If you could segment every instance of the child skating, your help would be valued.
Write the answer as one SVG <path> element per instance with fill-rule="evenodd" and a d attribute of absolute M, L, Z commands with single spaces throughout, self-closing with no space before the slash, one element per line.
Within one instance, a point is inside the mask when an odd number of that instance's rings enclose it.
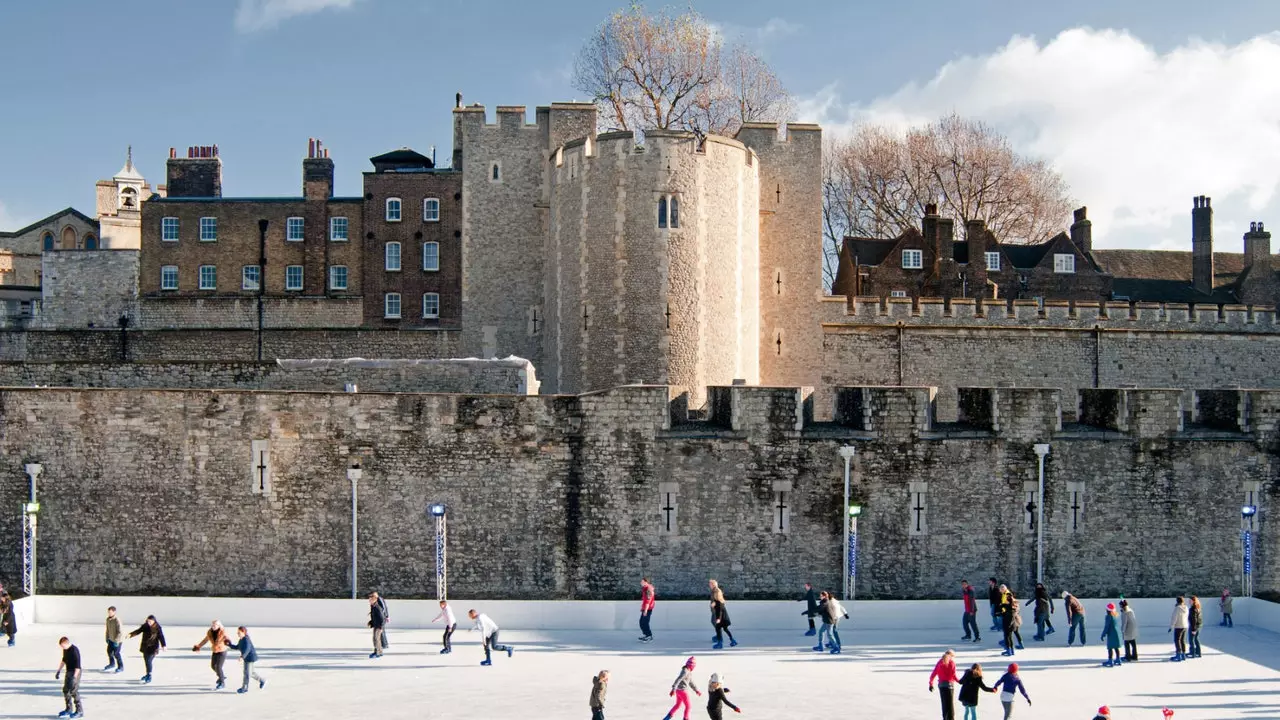
<path fill-rule="evenodd" d="M 693 671 L 696 666 L 696 659 L 689 656 L 676 679 L 673 683 L 669 696 L 675 698 L 675 703 L 665 716 L 663 720 L 672 720 L 677 710 L 683 706 L 683 720 L 689 720 L 691 708 L 688 692 L 691 688 L 698 696 L 702 696 L 692 676 Z"/>
<path fill-rule="evenodd" d="M 708 713 L 711 720 L 723 720 L 723 706 L 727 706 L 737 713 L 741 713 L 741 709 L 728 700 L 727 695 L 730 691 L 722 685 L 721 680 L 718 674 L 713 673 L 710 677 L 708 685 Z"/>
<path fill-rule="evenodd" d="M 442 648 L 439 654 L 448 654 L 452 652 L 451 639 L 452 635 L 456 628 L 456 618 L 452 609 L 445 600 L 439 601 L 440 613 L 431 621 L 434 623 L 443 619 L 445 623 L 445 627 L 442 639 Z"/>
<path fill-rule="evenodd" d="M 1013 712 L 1013 706 L 1016 699 L 1016 693 L 1020 692 L 1030 707 L 1031 702 L 1018 673 L 1018 664 L 1013 663 L 1008 666 L 1007 671 L 992 687 L 1001 692 L 1000 700 L 1004 709 L 1004 720 L 1011 720 Z"/>
<path fill-rule="evenodd" d="M 248 692 L 251 678 L 257 681 L 261 690 L 265 687 L 265 680 L 254 670 L 254 666 L 258 659 L 255 647 L 249 637 L 247 627 L 241 626 L 237 628 L 238 641 L 229 647 L 240 652 L 243 666 L 243 682 L 237 692 L 243 694 Z"/>
<path fill-rule="evenodd" d="M 994 688 L 987 686 L 984 681 L 980 664 L 974 663 L 960 679 L 958 698 L 964 709 L 964 720 L 977 720 L 977 707 L 979 695 L 979 691 L 994 693 Z"/>
<path fill-rule="evenodd" d="M 145 668 L 145 675 L 140 679 L 144 683 L 150 683 L 152 679 L 153 663 L 154 659 L 159 652 L 167 647 L 162 629 L 154 615 L 150 615 L 140 627 L 127 636 L 132 638 L 141 634 L 140 651 L 143 656 Z"/>
<path fill-rule="evenodd" d="M 597 675 L 592 678 L 592 689 L 589 700 L 589 705 L 592 712 L 591 720 L 605 720 L 604 710 L 609 676 L 609 670 L 601 670 Z"/>
<path fill-rule="evenodd" d="M 467 612 L 470 619 L 474 621 L 473 631 L 479 631 L 482 635 L 482 642 L 485 654 L 485 660 L 479 663 L 483 666 L 491 666 L 491 651 L 501 652 L 505 651 L 510 659 L 514 649 L 510 646 L 499 644 L 498 640 L 500 627 L 486 615 L 478 613 L 473 608 Z"/>
<path fill-rule="evenodd" d="M 1121 644 L 1120 621 L 1115 604 L 1106 605 L 1107 612 L 1104 621 L 1104 628 L 1100 640 L 1105 643 L 1108 655 L 1107 660 L 1103 663 L 1103 667 L 1118 667 L 1122 665 L 1121 656 Z"/>

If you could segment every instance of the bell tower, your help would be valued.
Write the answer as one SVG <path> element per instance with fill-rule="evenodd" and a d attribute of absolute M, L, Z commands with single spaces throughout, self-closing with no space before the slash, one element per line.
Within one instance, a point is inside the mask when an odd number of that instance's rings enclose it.
<path fill-rule="evenodd" d="M 139 249 L 141 237 L 141 205 L 151 193 L 150 187 L 132 162 L 132 147 L 128 147 L 125 166 L 109 180 L 99 181 L 96 186 L 97 212 L 100 228 L 100 249 Z"/>

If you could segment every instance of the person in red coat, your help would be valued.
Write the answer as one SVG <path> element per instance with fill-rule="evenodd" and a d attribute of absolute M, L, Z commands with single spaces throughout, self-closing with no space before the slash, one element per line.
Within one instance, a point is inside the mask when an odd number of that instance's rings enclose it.
<path fill-rule="evenodd" d="M 656 602 L 656 590 L 649 577 L 643 577 L 641 587 L 641 607 L 639 624 L 643 635 L 638 639 L 643 642 L 650 642 L 654 639 L 650 626 L 650 618 Z"/>
<path fill-rule="evenodd" d="M 935 678 L 938 682 L 942 711 L 942 720 L 954 720 L 954 697 L 953 693 L 954 687 L 960 680 L 957 676 L 954 655 L 954 650 L 948 649 L 936 664 L 929 678 L 929 689 L 931 693 L 934 689 Z"/>

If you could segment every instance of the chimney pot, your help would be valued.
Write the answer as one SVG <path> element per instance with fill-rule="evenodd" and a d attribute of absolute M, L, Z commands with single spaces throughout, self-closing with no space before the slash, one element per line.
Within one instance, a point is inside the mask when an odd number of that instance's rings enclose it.
<path fill-rule="evenodd" d="M 938 211 L 936 203 L 929 203 L 925 205 L 925 215 L 937 215 Z"/>

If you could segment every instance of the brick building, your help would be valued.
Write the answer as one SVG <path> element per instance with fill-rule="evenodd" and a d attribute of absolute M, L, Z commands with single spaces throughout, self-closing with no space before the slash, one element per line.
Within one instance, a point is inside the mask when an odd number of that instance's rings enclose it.
<path fill-rule="evenodd" d="M 1112 297 L 1112 277 L 1097 263 L 1092 251 L 1091 226 L 1084 207 L 1077 210 L 1069 233 L 1063 231 L 1042 244 L 1022 245 L 1003 243 L 979 220 L 967 221 L 963 240 L 955 240 L 954 220 L 938 217 L 936 205 L 928 205 L 919 231 L 913 227 L 895 239 L 848 237 L 844 242 L 833 293 L 851 296 L 1017 299 L 1039 299 L 1098 301 Z"/>
<path fill-rule="evenodd" d="M 1093 302 L 1119 301 L 1168 303 L 1273 305 L 1280 301 L 1280 279 L 1271 252 L 1270 235 L 1259 221 L 1252 224 L 1243 239 L 1243 253 L 1214 252 L 1211 198 L 1199 196 L 1193 199 L 1191 251 L 1120 249 L 1094 249 L 1086 207 L 1077 209 L 1069 232 L 1062 232 L 1044 243 L 1029 245 L 1002 243 L 978 220 L 967 222 L 964 241 L 954 241 L 953 220 L 937 217 L 936 206 L 928 205 L 919 230 L 913 228 L 894 239 L 850 237 L 844 240 L 833 294 L 853 297 L 1018 300 Z"/>
<path fill-rule="evenodd" d="M 405 147 L 370 159 L 375 169 L 364 174 L 364 270 L 366 323 L 378 327 L 423 327 L 456 328 L 461 324 L 461 264 L 462 173 L 448 169 L 436 170 L 434 160 Z"/>
<path fill-rule="evenodd" d="M 221 163 L 216 146 L 188 148 L 187 158 L 170 151 L 167 176 L 168 197 L 153 196 L 142 208 L 142 248 L 139 275 L 140 313 L 144 327 L 198 327 L 247 328 L 257 324 L 257 301 L 261 296 L 265 328 L 434 328 L 456 323 L 460 290 L 457 229 L 459 180 L 450 173 L 436 173 L 430 159 L 405 149 L 374 158 L 375 171 L 366 174 L 364 197 L 334 197 L 334 163 L 319 141 L 312 139 L 303 167 L 303 195 L 286 197 L 223 197 L 221 185 Z M 435 302 L 434 312 L 423 312 L 424 302 Z"/>

